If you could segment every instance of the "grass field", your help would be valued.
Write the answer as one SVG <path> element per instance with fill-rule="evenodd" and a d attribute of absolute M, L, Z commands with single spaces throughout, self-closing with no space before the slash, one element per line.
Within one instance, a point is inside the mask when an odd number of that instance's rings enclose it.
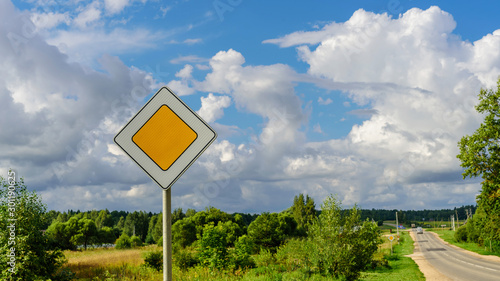
<path fill-rule="evenodd" d="M 378 267 L 374 270 L 368 271 L 362 274 L 362 280 L 369 281 L 396 281 L 403 280 L 407 281 L 414 280 L 425 280 L 424 275 L 420 271 L 417 264 L 410 258 L 405 256 L 413 253 L 413 241 L 407 231 L 400 231 L 400 242 L 399 246 L 395 240 L 393 242 L 393 255 L 390 257 L 390 242 L 386 236 L 389 235 L 389 231 L 383 231 L 384 239 L 384 243 L 380 246 L 380 250 L 376 255 L 376 259 L 380 259 L 384 256 L 386 256 L 388 263 L 388 267 Z"/>
<path fill-rule="evenodd" d="M 483 246 L 480 246 L 476 243 L 460 242 L 456 242 L 454 235 L 455 231 L 454 231 L 447 229 L 441 229 L 437 228 L 439 229 L 428 229 L 426 230 L 434 232 L 436 233 L 445 241 L 451 244 L 470 251 L 475 252 L 482 255 L 492 255 L 499 256 L 500 258 L 500 253 L 496 252 L 493 252 L 489 251 L 489 247 L 487 245 Z"/>
<path fill-rule="evenodd" d="M 95 249 L 84 251 L 64 251 L 68 261 L 66 266 L 75 273 L 78 280 L 91 281 L 95 280 L 118 281 L 140 280 L 149 281 L 163 280 L 162 273 L 144 266 L 144 255 L 149 252 L 162 250 L 156 246 L 146 246 L 141 248 L 119 250 L 115 249 Z M 394 254 L 390 257 L 390 243 L 386 236 L 383 237 L 384 241 L 375 257 L 380 264 L 377 268 L 362 273 L 361 280 L 371 281 L 376 280 L 424 280 L 422 273 L 418 270 L 418 266 L 409 258 L 404 256 L 413 252 L 413 243 L 407 232 L 400 232 L 401 238 L 400 246 L 394 241 Z M 173 265 L 173 280 L 242 280 L 246 281 L 263 280 L 338 280 L 334 278 L 318 275 L 309 275 L 300 270 L 288 271 L 278 265 L 269 264 L 269 265 L 243 271 L 242 270 L 218 272 L 212 272 L 207 268 L 198 266 L 182 272 L 177 266 Z M 383 235 L 389 235 L 389 229 L 383 230 Z M 384 260 L 388 263 L 384 266 Z"/>

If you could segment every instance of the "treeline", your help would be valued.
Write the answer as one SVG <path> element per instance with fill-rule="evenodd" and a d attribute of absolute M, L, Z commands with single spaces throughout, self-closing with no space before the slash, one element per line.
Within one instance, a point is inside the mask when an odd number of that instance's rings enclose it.
<path fill-rule="evenodd" d="M 203 231 L 207 225 L 221 227 L 228 236 L 227 240 L 228 246 L 233 246 L 238 237 L 248 234 L 256 239 L 257 245 L 269 248 L 276 247 L 289 236 L 304 236 L 307 231 L 306 227 L 316 216 L 315 204 L 312 198 L 301 194 L 295 198 L 293 206 L 280 213 L 264 213 L 260 215 L 254 214 L 237 213 L 229 214 L 213 207 L 208 207 L 204 210 L 198 212 L 193 209 L 189 209 L 185 212 L 179 207 L 172 212 L 172 234 L 174 245 L 178 247 L 187 247 L 203 235 Z M 75 250 L 81 245 L 86 249 L 89 245 L 117 244 L 119 247 L 133 244 L 132 239 L 137 246 L 143 243 L 150 244 L 162 244 L 162 213 L 156 214 L 140 211 L 130 212 L 105 210 L 95 210 L 83 212 L 77 211 L 58 212 L 53 210 L 46 213 L 43 219 L 43 223 L 46 228 L 46 233 L 55 248 Z"/>
<path fill-rule="evenodd" d="M 206 225 L 222 226 L 228 234 L 228 245 L 233 246 L 237 238 L 243 235 L 250 234 L 257 238 L 258 246 L 275 247 L 287 237 L 297 236 L 302 237 L 306 235 L 307 225 L 322 212 L 317 210 L 314 201 L 310 196 L 300 194 L 294 198 L 293 206 L 280 213 L 267 213 L 259 214 L 237 213 L 229 214 L 213 207 L 208 207 L 204 210 L 198 212 L 193 209 L 189 209 L 185 212 L 179 207 L 172 212 L 172 230 L 173 240 L 176 246 L 187 247 L 203 235 L 203 230 Z M 43 219 L 43 224 L 48 236 L 52 238 L 55 248 L 75 250 L 79 246 L 114 244 L 121 235 L 124 247 L 134 244 L 156 244 L 162 242 L 162 214 L 140 211 L 131 212 L 119 211 L 110 211 L 106 209 L 99 211 L 95 210 L 83 212 L 70 210 L 66 212 L 60 212 L 52 210 L 46 213 Z M 453 209 L 429 210 L 409 210 L 359 209 L 362 221 L 367 219 L 379 222 L 389 220 L 395 220 L 395 213 L 398 212 L 398 219 L 400 223 L 405 224 L 438 220 L 448 220 L 451 215 L 458 214 L 459 219 L 466 219 L 468 210 L 475 214 L 476 206 L 468 205 Z M 255 221 L 254 226 L 261 225 L 263 220 L 279 233 L 267 233 L 249 226 Z M 342 209 L 343 213 L 350 211 Z"/>
<path fill-rule="evenodd" d="M 477 205 L 466 205 L 456 208 L 452 209 L 430 210 L 399 210 L 395 209 L 391 210 L 379 209 L 361 209 L 361 215 L 362 219 L 372 219 L 375 221 L 380 221 L 395 220 L 396 212 L 398 213 L 398 222 L 404 224 L 409 224 L 413 222 L 425 222 L 432 221 L 449 220 L 452 215 L 458 215 L 458 219 L 463 220 L 467 219 L 467 212 L 476 213 Z"/>
<path fill-rule="evenodd" d="M 95 210 L 83 212 L 70 210 L 66 212 L 50 211 L 46 213 L 43 219 L 43 224 L 46 229 L 46 235 L 51 239 L 53 246 L 62 249 L 76 250 L 80 245 L 86 249 L 88 245 L 93 245 L 114 244 L 118 238 L 122 237 L 126 240 L 133 237 L 137 244 L 152 244 L 159 243 L 162 239 L 162 213 L 154 214 L 150 212 L 138 211 L 131 212 L 119 211 L 110 211 L 106 209 L 99 211 Z M 189 209 L 184 213 L 182 208 L 175 209 L 172 213 L 172 225 L 177 229 L 185 227 L 187 220 L 192 220 L 193 224 L 199 228 L 206 224 L 211 222 L 216 224 L 221 221 L 225 223 L 235 223 L 241 231 L 246 231 L 246 227 L 259 215 L 251 214 L 227 214 L 213 207 L 209 207 L 202 211 L 197 212 L 193 209 Z M 183 222 L 177 224 L 178 220 Z M 129 245 L 126 241 L 125 246 Z"/>

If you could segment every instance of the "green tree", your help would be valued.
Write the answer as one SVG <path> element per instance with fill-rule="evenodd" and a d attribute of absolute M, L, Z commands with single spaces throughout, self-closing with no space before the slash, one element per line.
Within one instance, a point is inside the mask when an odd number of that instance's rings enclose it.
<path fill-rule="evenodd" d="M 232 216 L 214 207 L 208 207 L 203 211 L 198 212 L 192 216 L 190 218 L 196 227 L 196 233 L 200 238 L 203 234 L 203 230 L 205 226 L 210 223 L 213 223 L 213 225 L 218 225 L 219 221 L 224 223 L 228 221 L 232 220 Z"/>
<path fill-rule="evenodd" d="M 199 238 L 199 246 L 198 251 L 199 259 L 200 263 L 207 266 L 211 269 L 216 269 L 220 270 L 224 268 L 228 265 L 228 255 L 226 237 L 226 233 L 221 226 L 216 226 L 212 223 L 205 225 L 202 237 Z"/>
<path fill-rule="evenodd" d="M 361 271 L 365 269 L 371 263 L 373 256 L 381 242 L 379 230 L 376 223 L 369 221 L 368 219 L 364 222 L 360 220 L 360 210 L 355 206 L 348 212 L 342 212 L 341 205 L 337 198 L 330 196 L 324 200 L 322 207 L 322 211 L 318 218 L 311 226 L 308 235 L 313 247 L 311 261 L 321 273 L 332 275 L 336 277 L 343 277 L 349 280 L 354 280 L 358 278 Z"/>
<path fill-rule="evenodd" d="M 52 223 L 55 219 L 56 220 L 60 213 L 60 212 L 52 210 L 51 210 L 44 214 L 43 219 L 43 229 L 47 229 Z"/>
<path fill-rule="evenodd" d="M 230 247 L 234 246 L 239 236 L 243 235 L 243 231 L 240 226 L 240 225 L 235 222 L 231 221 L 228 221 L 224 222 L 219 222 L 218 225 L 222 227 L 222 228 L 226 233 L 227 245 Z"/>
<path fill-rule="evenodd" d="M 98 230 L 98 239 L 99 243 L 104 244 L 111 244 L 115 242 L 117 238 L 114 231 L 111 227 L 105 226 Z"/>
<path fill-rule="evenodd" d="M 83 243 L 85 251 L 87 248 L 88 244 L 92 244 L 93 243 L 98 242 L 98 231 L 96 226 L 93 220 L 87 218 L 83 218 L 79 220 L 78 224 L 79 226 L 78 233 L 71 238 L 72 242 L 73 240 L 76 245 L 82 244 Z"/>
<path fill-rule="evenodd" d="M 95 221 L 96 226 L 99 230 L 104 227 L 113 227 L 113 219 L 111 215 L 107 209 L 105 210 L 101 210 L 98 215 Z"/>
<path fill-rule="evenodd" d="M 159 213 L 157 216 L 156 222 L 153 229 L 152 230 L 152 235 L 155 242 L 156 240 L 156 243 L 160 243 L 161 240 L 162 242 L 163 228 L 163 217 L 162 213 Z"/>
<path fill-rule="evenodd" d="M 124 223 L 123 232 L 124 233 L 128 235 L 129 237 L 135 235 L 136 233 L 136 225 L 138 221 L 138 213 L 136 210 L 135 212 L 129 213 L 125 219 Z"/>
<path fill-rule="evenodd" d="M 294 201 L 291 210 L 294 218 L 297 223 L 297 231 L 300 236 L 305 236 L 307 232 L 309 226 L 313 221 L 316 217 L 316 213 L 314 200 L 310 197 L 307 194 L 305 198 L 303 194 L 298 194 L 300 195 L 294 197 Z"/>
<path fill-rule="evenodd" d="M 500 78 L 497 83 L 497 87 L 496 91 L 492 89 L 481 89 L 478 96 L 479 102 L 475 108 L 480 114 L 484 115 L 484 119 L 481 125 L 473 134 L 462 137 L 458 144 L 460 152 L 457 156 L 461 161 L 461 165 L 464 169 L 463 178 L 481 176 L 483 180 L 481 192 L 477 197 L 478 206 L 482 208 L 486 215 L 486 220 L 485 225 L 489 226 L 489 231 L 483 233 L 486 239 L 490 240 L 500 241 L 500 225 L 494 222 L 500 222 Z"/>
<path fill-rule="evenodd" d="M 232 253 L 231 261 L 231 265 L 234 269 L 243 268 L 241 269 L 247 268 L 251 268 L 255 266 L 255 264 L 250 255 L 253 254 L 255 249 L 255 246 L 252 239 L 249 238 L 245 235 L 241 235 L 235 243 L 234 249 Z"/>
<path fill-rule="evenodd" d="M 181 220 L 187 216 L 183 213 L 182 208 L 176 208 L 172 213 L 171 218 L 172 226 L 176 222 L 180 220 Z"/>
<path fill-rule="evenodd" d="M 67 221 L 69 218 L 68 214 L 66 212 L 62 212 L 64 213 L 60 213 L 57 217 L 56 220 L 63 223 Z"/>
<path fill-rule="evenodd" d="M 196 213 L 197 212 L 193 209 L 188 209 L 186 212 L 186 217 L 191 217 L 195 215 Z"/>
<path fill-rule="evenodd" d="M 121 231 L 123 231 L 125 223 L 125 219 L 124 216 L 121 216 L 118 221 L 116 225 L 117 228 Z"/>
<path fill-rule="evenodd" d="M 294 219 L 289 215 L 284 213 L 280 214 L 274 213 L 269 213 L 265 212 L 256 218 L 249 226 L 247 230 L 249 237 L 254 240 L 255 244 L 259 247 L 263 248 L 267 248 L 272 251 L 275 251 L 277 247 L 284 243 L 286 239 L 295 233 L 296 223 Z"/>
<path fill-rule="evenodd" d="M 28 191 L 22 178 L 17 182 L 15 172 L 9 171 L 7 180 L 0 177 L 0 230 L 0 253 L 0 273 L 3 280 L 62 280 L 61 267 L 65 261 L 63 253 L 59 250 L 53 250 L 47 236 L 43 235 L 43 220 L 41 220 L 46 212 L 46 207 L 42 202 L 40 197 L 34 192 Z"/>
<path fill-rule="evenodd" d="M 185 247 L 191 245 L 196 239 L 196 228 L 193 222 L 188 218 L 184 218 L 186 219 L 179 220 L 172 225 L 172 242 L 184 248 Z"/>

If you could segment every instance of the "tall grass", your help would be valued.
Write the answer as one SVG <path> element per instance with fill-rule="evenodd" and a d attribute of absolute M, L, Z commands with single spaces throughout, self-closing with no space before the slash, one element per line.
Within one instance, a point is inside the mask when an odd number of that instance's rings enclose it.
<path fill-rule="evenodd" d="M 390 241 L 384 236 L 384 243 L 380 246 L 379 250 L 375 256 L 375 259 L 382 261 L 387 260 L 387 265 L 378 266 L 374 269 L 368 271 L 363 274 L 361 280 L 372 281 L 398 281 L 402 280 L 406 281 L 421 280 L 425 280 L 425 278 L 421 271 L 418 269 L 418 265 L 410 258 L 405 256 L 413 253 L 413 241 L 407 231 L 400 231 L 400 241 L 399 245 L 395 239 L 392 243 L 393 245 L 393 253 L 391 256 L 391 248 Z"/>
<path fill-rule="evenodd" d="M 143 262 L 143 255 L 147 252 L 152 251 L 158 247 L 154 246 L 149 246 L 140 248 L 119 250 L 111 248 L 109 249 L 103 248 L 84 251 L 65 251 L 65 255 L 68 260 L 66 267 L 76 274 L 75 277 L 81 280 L 114 280 L 162 280 L 160 279 L 155 279 L 155 275 L 162 276 L 153 270 L 142 266 Z"/>

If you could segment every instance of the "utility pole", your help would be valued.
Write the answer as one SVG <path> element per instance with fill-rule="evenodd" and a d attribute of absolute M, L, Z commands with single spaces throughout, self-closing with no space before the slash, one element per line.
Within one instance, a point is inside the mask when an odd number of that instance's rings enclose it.
<path fill-rule="evenodd" d="M 455 209 L 456 216 L 457 222 L 457 226 L 459 229 L 460 225 L 458 215 L 457 209 Z"/>
<path fill-rule="evenodd" d="M 397 231 L 398 245 L 399 243 L 399 229 L 398 218 L 398 214 L 396 211 L 396 223 Z"/>

